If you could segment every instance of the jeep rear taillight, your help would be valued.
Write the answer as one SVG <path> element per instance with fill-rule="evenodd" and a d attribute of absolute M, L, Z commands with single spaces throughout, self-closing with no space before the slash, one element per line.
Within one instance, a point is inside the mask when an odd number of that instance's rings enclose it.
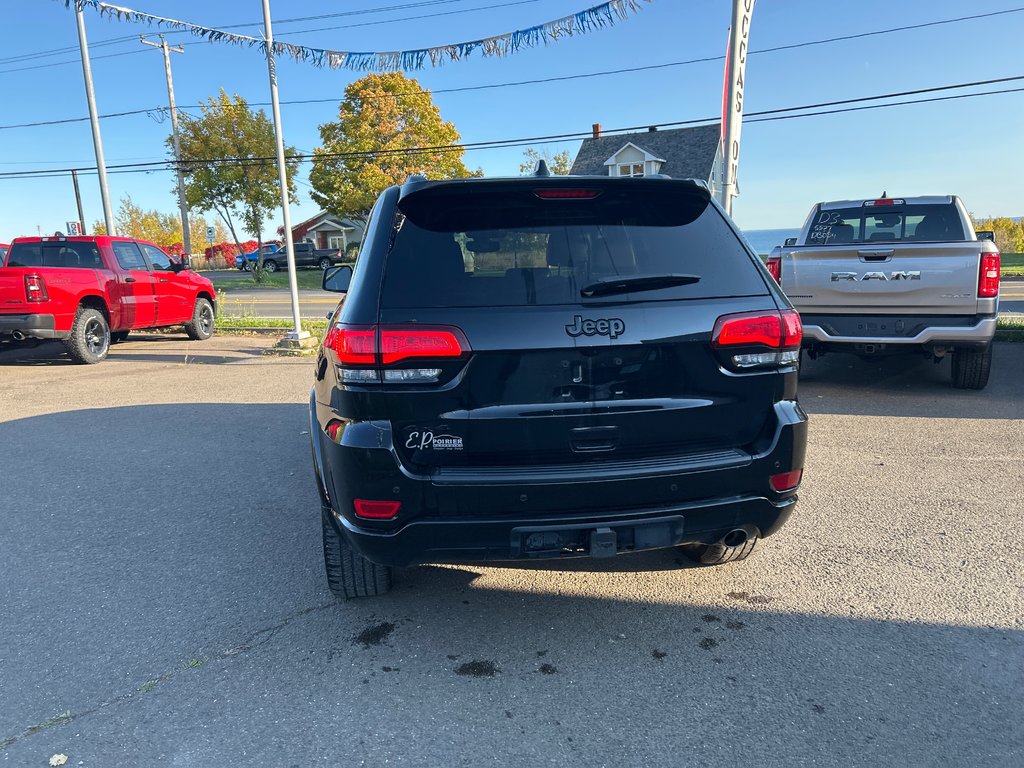
<path fill-rule="evenodd" d="M 722 316 L 716 322 L 712 339 L 713 347 L 731 352 L 736 348 L 729 358 L 732 366 L 739 369 L 767 368 L 795 364 L 799 359 L 799 352 L 802 339 L 802 325 L 799 315 L 795 310 L 788 309 L 783 311 L 746 313 Z M 764 351 L 758 347 L 769 349 Z"/>
<path fill-rule="evenodd" d="M 324 344 L 336 352 L 340 379 L 345 383 L 362 384 L 392 383 L 397 384 L 421 384 L 438 382 L 443 371 L 442 364 L 467 356 L 471 348 L 461 330 L 452 326 L 363 326 L 355 327 L 338 324 L 332 327 L 325 338 Z"/>
<path fill-rule="evenodd" d="M 26 296 L 27 302 L 44 302 L 49 301 L 49 299 L 45 283 L 42 277 L 37 275 L 26 275 L 24 279 Z"/>
<path fill-rule="evenodd" d="M 776 282 L 781 285 L 781 257 L 773 256 L 766 259 L 766 266 L 769 272 Z"/>
<path fill-rule="evenodd" d="M 979 298 L 989 298 L 996 297 L 999 292 L 1000 270 L 1000 255 L 997 251 L 993 253 L 982 253 L 977 294 Z"/>

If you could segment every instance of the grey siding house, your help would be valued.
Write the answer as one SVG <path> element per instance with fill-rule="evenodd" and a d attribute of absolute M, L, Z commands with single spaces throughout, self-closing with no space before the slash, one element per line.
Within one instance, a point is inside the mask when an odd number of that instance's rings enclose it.
<path fill-rule="evenodd" d="M 600 124 L 594 124 L 592 138 L 584 139 L 570 172 L 575 175 L 597 175 L 627 177 L 663 174 L 676 178 L 692 178 L 706 181 L 714 192 L 720 176 L 720 124 L 665 130 L 650 129 L 641 132 L 603 136 Z"/>

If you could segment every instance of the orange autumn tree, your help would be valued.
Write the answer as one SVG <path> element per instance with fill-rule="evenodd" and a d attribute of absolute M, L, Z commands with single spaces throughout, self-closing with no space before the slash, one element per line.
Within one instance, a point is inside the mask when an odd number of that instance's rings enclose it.
<path fill-rule="evenodd" d="M 482 171 L 470 172 L 463 163 L 464 149 L 408 152 L 414 148 L 455 146 L 462 139 L 455 126 L 442 118 L 430 92 L 400 72 L 367 75 L 349 85 L 340 104 L 338 120 L 319 126 L 323 146 L 315 150 L 310 179 L 313 200 L 324 209 L 338 216 L 365 220 L 380 192 L 388 186 L 403 183 L 409 175 L 420 173 L 434 180 L 482 175 Z"/>

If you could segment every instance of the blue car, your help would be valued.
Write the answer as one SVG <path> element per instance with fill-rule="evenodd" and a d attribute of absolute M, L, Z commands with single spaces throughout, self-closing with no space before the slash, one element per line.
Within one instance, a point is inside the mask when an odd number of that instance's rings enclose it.
<path fill-rule="evenodd" d="M 271 272 L 276 271 L 277 266 L 277 262 L 272 260 L 268 262 L 268 256 L 281 252 L 282 248 L 276 243 L 262 245 L 262 252 L 264 260 L 264 266 Z M 250 271 L 257 260 L 258 250 L 244 255 L 236 255 L 235 260 L 235 267 L 240 270 L 246 271 Z"/>

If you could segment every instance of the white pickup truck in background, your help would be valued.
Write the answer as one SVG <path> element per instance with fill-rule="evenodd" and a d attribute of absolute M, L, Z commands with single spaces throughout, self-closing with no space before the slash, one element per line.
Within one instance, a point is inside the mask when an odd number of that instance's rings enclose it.
<path fill-rule="evenodd" d="M 799 236 L 772 250 L 766 264 L 803 318 L 804 350 L 813 358 L 830 351 L 851 352 L 865 357 L 882 354 L 919 352 L 938 361 L 951 355 L 953 385 L 960 388 L 983 389 L 988 381 L 998 311 L 1000 255 L 989 233 L 976 234 L 966 209 L 956 196 L 889 198 L 884 195 L 878 199 L 818 203 L 811 211 Z"/>

